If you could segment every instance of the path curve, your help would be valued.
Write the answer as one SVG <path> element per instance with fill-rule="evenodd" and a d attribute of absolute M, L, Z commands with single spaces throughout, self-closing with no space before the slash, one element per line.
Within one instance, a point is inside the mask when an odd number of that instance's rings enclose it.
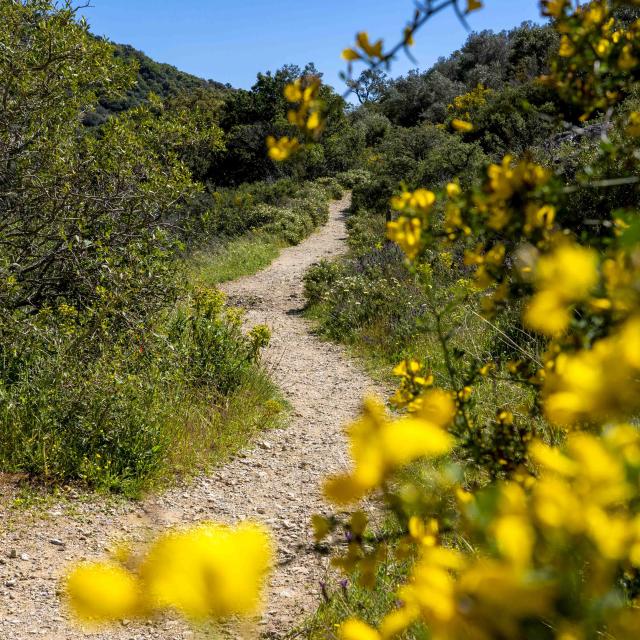
<path fill-rule="evenodd" d="M 246 325 L 267 324 L 272 330 L 272 341 L 265 354 L 265 363 L 294 409 L 287 428 L 262 434 L 252 448 L 209 475 L 137 504 L 114 506 L 78 503 L 72 514 L 66 508 L 54 509 L 3 532 L 0 541 L 0 638 L 20 640 L 42 637 L 53 640 L 73 640 L 88 636 L 70 626 L 55 597 L 60 575 L 71 560 L 100 557 L 116 538 L 146 539 L 151 532 L 163 526 L 217 519 L 230 523 L 249 518 L 266 523 L 275 534 L 279 564 L 271 580 L 268 603 L 259 631 L 266 636 L 281 637 L 315 610 L 320 597 L 320 582 L 327 574 L 327 561 L 313 553 L 309 522 L 311 515 L 325 508 L 320 492 L 321 478 L 346 466 L 346 450 L 342 427 L 357 414 L 363 396 L 370 392 L 382 393 L 339 346 L 322 341 L 311 335 L 308 322 L 299 315 L 304 303 L 302 277 L 307 268 L 322 258 L 331 258 L 345 252 L 345 211 L 349 204 L 348 196 L 331 204 L 329 222 L 298 246 L 288 248 L 263 272 L 223 285 L 230 302 L 246 308 Z M 103 640 L 187 639 L 197 635 L 179 620 L 163 619 L 143 627 L 132 623 L 89 636 Z M 8 512 L 0 505 L 0 518 Z"/>

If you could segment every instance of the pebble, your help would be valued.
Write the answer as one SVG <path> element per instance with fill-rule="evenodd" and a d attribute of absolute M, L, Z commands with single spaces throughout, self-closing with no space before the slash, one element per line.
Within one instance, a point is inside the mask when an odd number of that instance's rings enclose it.
<path fill-rule="evenodd" d="M 66 546 L 65 545 L 65 544 L 62 540 L 55 538 L 51 538 L 49 541 L 49 543 L 55 546 L 62 547 Z"/>

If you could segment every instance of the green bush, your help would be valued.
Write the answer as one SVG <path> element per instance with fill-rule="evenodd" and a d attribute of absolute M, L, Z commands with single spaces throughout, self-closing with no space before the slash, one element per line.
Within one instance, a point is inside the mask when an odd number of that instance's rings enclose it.
<path fill-rule="evenodd" d="M 342 198 L 344 189 L 339 180 L 335 177 L 324 177 L 316 179 L 316 184 L 328 190 L 329 194 L 332 199 L 338 199 Z"/>
<path fill-rule="evenodd" d="M 311 305 L 317 304 L 321 302 L 326 298 L 339 277 L 342 273 L 342 264 L 337 261 L 329 261 L 324 259 L 312 266 L 304 275 L 304 291 L 307 302 Z"/>
<path fill-rule="evenodd" d="M 11 341 L 0 345 L 0 467 L 7 471 L 22 472 L 51 481 L 81 480 L 92 486 L 130 492 L 155 477 L 166 475 L 172 455 L 183 439 L 185 414 L 191 406 L 214 407 L 233 395 L 251 376 L 260 375 L 255 366 L 266 337 L 258 331 L 246 337 L 242 336 L 240 315 L 224 308 L 222 294 L 201 289 L 181 302 L 175 311 L 144 334 L 123 334 L 114 343 L 100 338 L 97 347 L 90 347 L 90 335 L 96 335 L 95 325 L 85 323 L 71 307 L 41 313 L 31 321 L 27 333 L 24 325 L 17 325 Z"/>
<path fill-rule="evenodd" d="M 352 189 L 357 185 L 368 180 L 370 176 L 369 172 L 363 169 L 353 169 L 336 174 L 335 178 L 344 189 Z"/>
<path fill-rule="evenodd" d="M 221 237 L 234 238 L 247 233 L 261 230 L 288 244 L 297 244 L 309 234 L 315 226 L 326 222 L 328 215 L 328 203 L 330 199 L 340 197 L 342 193 L 334 179 L 323 178 L 315 182 L 299 182 L 289 178 L 285 178 L 272 183 L 257 183 L 245 185 L 235 189 L 218 189 L 197 206 L 204 209 L 197 230 L 194 234 L 194 241 L 201 244 L 205 241 L 218 241 Z"/>

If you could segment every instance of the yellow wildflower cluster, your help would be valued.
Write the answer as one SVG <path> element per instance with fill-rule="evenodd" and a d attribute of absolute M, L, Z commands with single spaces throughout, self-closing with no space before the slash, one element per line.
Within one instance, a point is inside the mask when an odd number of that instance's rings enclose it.
<path fill-rule="evenodd" d="M 553 336 L 566 331 L 571 319 L 571 305 L 588 300 L 600 280 L 598 265 L 598 255 L 596 251 L 573 244 L 566 243 L 549 254 L 542 256 L 538 261 L 535 271 L 535 280 L 538 291 L 531 300 L 525 312 L 525 322 L 531 328 L 542 333 Z"/>
<path fill-rule="evenodd" d="M 357 619 L 348 620 L 339 631 L 343 640 L 378 640 L 399 636 L 415 623 L 425 624 L 432 639 L 547 638 L 582 640 L 604 633 L 619 639 L 636 638 L 640 611 L 624 599 L 637 592 L 640 581 L 640 430 L 634 426 L 609 427 L 613 421 L 636 418 L 640 407 L 640 254 L 634 239 L 636 211 L 616 211 L 599 236 L 581 224 L 564 231 L 566 195 L 581 187 L 568 187 L 535 161 L 509 157 L 489 166 L 482 185 L 465 191 L 454 181 L 436 195 L 430 191 L 404 192 L 390 202 L 401 217 L 389 224 L 387 234 L 404 250 L 417 276 L 425 272 L 446 243 L 464 243 L 464 265 L 474 267 L 477 287 L 492 290 L 481 304 L 491 313 L 511 303 L 524 302 L 523 327 L 517 327 L 520 344 L 502 332 L 505 343 L 523 354 L 523 360 L 468 364 L 461 349 L 452 354 L 446 333 L 439 333 L 454 393 L 429 390 L 433 382 L 419 361 L 407 360 L 394 369 L 401 382 L 392 403 L 408 412 L 409 419 L 428 418 L 432 395 L 440 392 L 456 413 L 449 427 L 462 458 L 467 452 L 493 478 L 473 497 L 451 481 L 466 474 L 468 463 L 446 465 L 446 470 L 421 471 L 420 483 L 409 482 L 398 463 L 389 465 L 366 490 L 382 489 L 382 497 L 401 522 L 404 534 L 393 553 L 413 560 L 409 579 L 397 592 L 398 605 L 374 628 Z M 542 4 L 562 36 L 560 59 L 551 70 L 554 84 L 588 113 L 616 104 L 637 79 L 639 22 L 621 27 L 612 16 L 613 9 L 640 3 L 598 0 L 578 5 L 567 0 L 546 0 Z M 475 423 L 475 383 L 490 374 L 495 381 L 503 374 L 526 387 L 534 399 L 530 406 L 498 407 L 494 417 Z M 555 448 L 531 439 L 543 431 L 517 427 L 520 411 L 573 431 L 553 431 L 562 443 Z M 472 111 L 459 99 L 451 126 L 462 132 L 472 131 Z M 620 114 L 620 129 L 632 138 L 640 136 L 640 116 L 634 111 Z M 367 475 L 367 444 L 359 441 L 354 475 Z M 360 544 L 350 555 L 374 562 L 377 545 Z M 544 335 L 539 353 L 528 347 L 526 328 Z M 429 215 L 440 197 L 445 205 L 442 226 Z M 344 561 L 342 567 L 352 571 L 358 563 Z M 439 482 L 425 481 L 428 472 Z"/>
<path fill-rule="evenodd" d="M 288 102 L 296 107 L 288 110 L 287 117 L 289 124 L 294 125 L 304 138 L 316 138 L 321 134 L 325 124 L 325 104 L 320 95 L 322 84 L 320 78 L 316 76 L 304 76 L 287 85 L 284 90 L 284 96 Z M 266 141 L 269 157 L 273 160 L 278 162 L 286 160 L 298 151 L 302 146 L 298 139 L 285 136 L 278 139 L 273 136 L 268 136 Z"/>
<path fill-rule="evenodd" d="M 394 221 L 388 223 L 387 228 L 387 238 L 397 243 L 404 252 L 409 260 L 414 260 L 417 256 L 421 247 L 420 243 L 421 239 L 423 225 L 421 219 L 415 217 L 409 218 L 404 216 L 400 216 Z"/>
<path fill-rule="evenodd" d="M 454 441 L 444 429 L 452 419 L 455 411 L 451 397 L 434 397 L 435 403 L 425 401 L 424 406 L 409 417 L 404 417 L 397 420 L 388 420 L 383 405 L 372 399 L 366 400 L 362 416 L 347 429 L 353 468 L 351 472 L 331 477 L 325 483 L 325 496 L 336 505 L 349 505 L 357 502 L 373 490 L 382 487 L 391 474 L 411 462 L 424 457 L 439 457 L 451 450 Z"/>
<path fill-rule="evenodd" d="M 510 482 L 497 485 L 458 502 L 462 517 L 460 534 L 466 541 L 466 551 L 440 546 L 437 522 L 410 518 L 409 534 L 418 545 L 418 556 L 407 582 L 396 592 L 400 605 L 383 618 L 377 630 L 357 619 L 347 620 L 339 631 L 343 640 L 385 639 L 396 637 L 416 622 L 426 623 L 432 637 L 453 640 L 472 638 L 498 638 L 513 639 L 543 637 L 549 628 L 556 630 L 554 638 L 589 638 L 603 624 L 615 626 L 618 640 L 637 637 L 629 616 L 638 624 L 640 611 L 626 609 L 615 578 L 623 571 L 634 571 L 640 564 L 640 516 L 638 512 L 636 480 L 640 467 L 640 435 L 636 429 L 625 425 L 609 429 L 602 438 L 582 433 L 570 435 L 563 451 L 536 442 L 531 446 L 532 456 L 539 467 L 539 478 L 526 477 L 522 483 Z M 482 556 L 468 551 L 481 539 L 486 550 Z M 585 573 L 578 582 L 566 578 L 578 567 Z"/>
<path fill-rule="evenodd" d="M 323 113 L 324 104 L 320 98 L 321 80 L 316 75 L 298 79 L 285 87 L 284 92 L 285 97 L 291 104 L 296 104 L 297 108 L 289 110 L 287 116 L 289 123 L 295 126 L 300 130 L 316 135 L 320 132 L 324 124 Z"/>
<path fill-rule="evenodd" d="M 615 16 L 614 11 L 617 7 L 637 3 L 612 0 L 592 0 L 575 8 L 569 0 L 543 0 L 543 8 L 546 15 L 556 18 L 554 25 L 561 37 L 559 59 L 553 62 L 551 75 L 546 80 L 566 98 L 578 104 L 585 109 L 583 119 L 587 119 L 596 110 L 605 110 L 617 102 L 638 78 L 640 57 L 640 21 L 636 21 L 627 27 Z"/>
<path fill-rule="evenodd" d="M 297 139 L 284 136 L 278 139 L 272 136 L 268 136 L 266 140 L 269 157 L 273 160 L 279 162 L 286 160 L 302 147 Z"/>
<path fill-rule="evenodd" d="M 485 88 L 483 84 L 478 84 L 474 89 L 467 93 L 456 97 L 448 107 L 449 112 L 451 115 L 451 125 L 455 131 L 463 133 L 471 133 L 474 129 L 473 120 L 476 112 L 486 104 L 487 98 L 492 92 L 490 89 Z"/>
<path fill-rule="evenodd" d="M 591 348 L 572 353 L 560 352 L 547 366 L 548 370 L 543 390 L 545 413 L 552 422 L 561 425 L 574 425 L 578 423 L 601 423 L 613 418 L 633 415 L 640 407 L 640 316 L 631 318 L 611 335 L 595 342 Z"/>
<path fill-rule="evenodd" d="M 425 189 L 419 189 L 413 192 L 405 191 L 391 199 L 391 207 L 402 214 L 397 219 L 388 223 L 387 228 L 387 237 L 398 244 L 402 249 L 409 260 L 415 260 L 421 249 L 421 239 L 423 230 L 429 226 L 429 215 L 436 200 L 435 193 Z"/>
<path fill-rule="evenodd" d="M 502 231 L 515 217 L 519 226 L 523 228 L 536 218 L 528 214 L 524 220 L 513 209 L 513 199 L 529 201 L 536 190 L 548 183 L 551 176 L 548 170 L 535 163 L 523 160 L 514 164 L 513 158 L 507 154 L 500 165 L 494 164 L 490 165 L 487 171 L 488 180 L 484 188 L 485 194 L 475 193 L 474 203 L 477 210 L 486 220 L 487 225 L 491 230 Z M 540 216 L 540 226 L 547 226 L 549 221 Z M 528 202 L 527 209 L 534 203 Z"/>
<path fill-rule="evenodd" d="M 398 364 L 393 371 L 394 376 L 400 378 L 400 386 L 390 401 L 392 405 L 398 408 L 406 408 L 410 413 L 422 407 L 422 399 L 419 398 L 427 388 L 433 386 L 434 378 L 432 374 L 425 371 L 423 365 L 415 359 L 407 359 Z"/>
<path fill-rule="evenodd" d="M 78 619 L 91 625 L 148 616 L 154 611 L 175 610 L 193 621 L 226 619 L 232 616 L 251 617 L 258 613 L 261 605 L 263 583 L 272 563 L 273 553 L 269 535 L 260 525 L 245 522 L 233 528 L 217 524 L 202 524 L 190 529 L 178 530 L 163 535 L 154 543 L 140 562 L 124 557 L 125 565 L 114 562 L 78 564 L 66 578 L 66 591 L 71 609 Z"/>
<path fill-rule="evenodd" d="M 445 215 L 444 230 L 447 239 L 452 241 L 461 236 L 484 235 L 487 239 L 484 244 L 490 245 L 493 237 L 497 238 L 507 233 L 514 235 L 522 234 L 536 244 L 546 240 L 554 227 L 555 219 L 555 207 L 543 201 L 544 189 L 550 184 L 551 176 L 548 170 L 537 164 L 526 160 L 515 162 L 512 156 L 507 155 L 500 164 L 492 164 L 488 167 L 485 180 L 481 187 L 468 194 L 463 194 L 456 183 L 452 183 L 446 187 L 447 202 Z M 485 247 L 476 248 L 476 254 L 481 254 Z"/>

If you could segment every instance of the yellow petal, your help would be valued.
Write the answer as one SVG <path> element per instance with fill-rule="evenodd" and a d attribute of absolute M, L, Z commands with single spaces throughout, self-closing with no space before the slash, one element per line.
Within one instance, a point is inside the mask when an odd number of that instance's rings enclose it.
<path fill-rule="evenodd" d="M 136 578 L 121 566 L 104 563 L 84 563 L 75 567 L 66 580 L 66 591 L 72 611 L 81 621 L 98 623 L 113 622 L 136 616 L 141 608 L 140 586 Z"/>

